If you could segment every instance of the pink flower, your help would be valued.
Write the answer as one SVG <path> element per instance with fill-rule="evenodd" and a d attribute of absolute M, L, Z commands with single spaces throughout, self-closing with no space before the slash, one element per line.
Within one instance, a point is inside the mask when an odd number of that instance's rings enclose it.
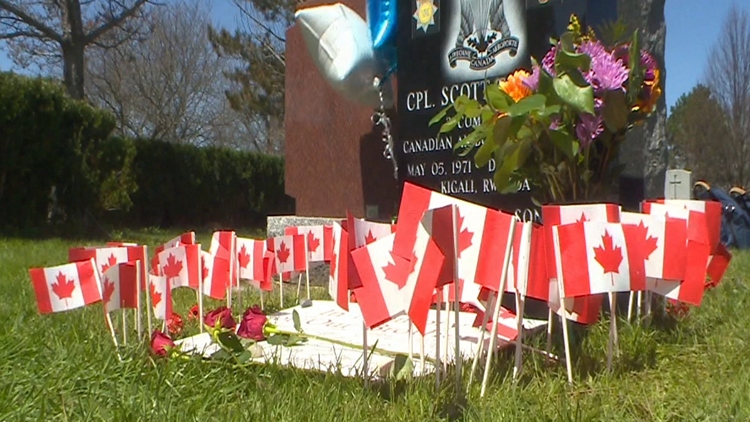
<path fill-rule="evenodd" d="M 236 327 L 236 322 L 233 318 L 231 314 L 231 310 L 225 306 L 220 306 L 207 314 L 204 318 L 204 324 L 210 327 L 215 327 L 217 321 L 220 321 L 220 326 L 223 328 L 232 329 Z"/>
<path fill-rule="evenodd" d="M 152 333 L 150 347 L 151 351 L 154 355 L 159 356 L 166 357 L 168 353 L 167 348 L 175 347 L 175 344 L 169 336 L 160 331 L 156 330 Z"/>
<path fill-rule="evenodd" d="M 257 341 L 262 341 L 266 339 L 263 329 L 267 321 L 267 317 L 259 307 L 256 304 L 255 306 L 248 308 L 243 315 L 242 319 L 240 322 L 237 334 L 240 337 L 251 339 Z"/>

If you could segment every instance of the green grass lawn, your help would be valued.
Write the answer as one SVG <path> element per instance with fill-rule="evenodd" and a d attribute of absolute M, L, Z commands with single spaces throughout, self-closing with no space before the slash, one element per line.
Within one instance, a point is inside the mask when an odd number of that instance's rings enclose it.
<path fill-rule="evenodd" d="M 27 271 L 31 266 L 50 266 L 65 263 L 70 246 L 95 245 L 114 239 L 82 240 L 0 238 L 0 420 L 52 420 L 275 421 L 430 421 L 445 418 L 486 421 L 520 420 L 591 421 L 705 421 L 750 421 L 750 346 L 747 339 L 750 334 L 750 291 L 745 275 L 750 273 L 750 253 L 737 253 L 722 285 L 706 294 L 704 304 L 679 321 L 657 315 L 648 329 L 619 320 L 620 352 L 613 375 L 605 372 L 609 318 L 586 330 L 573 329 L 574 385 L 567 384 L 564 363 L 549 365 L 540 357 L 525 354 L 524 375 L 518 384 L 511 381 L 512 357 L 502 352 L 495 366 L 488 394 L 480 399 L 477 384 L 460 405 L 453 402 L 453 386 L 448 382 L 437 392 L 432 377 L 397 385 L 377 384 L 365 389 L 360 380 L 264 365 L 238 369 L 221 364 L 187 360 L 151 359 L 144 340 L 137 345 L 133 333 L 122 351 L 125 362 L 119 362 L 103 320 L 102 305 L 40 317 Z M 180 233 L 174 231 L 146 230 L 118 233 L 117 237 L 154 246 Z M 178 291 L 175 308 L 183 317 L 196 298 L 187 291 Z M 197 234 L 207 250 L 210 233 L 201 232 Z M 196 322 L 186 323 L 186 334 L 197 332 Z M 267 303 L 270 312 L 278 305 L 276 294 Z M 290 289 L 285 303 L 292 303 L 295 289 Z M 257 303 L 256 296 L 244 299 L 245 305 Z M 530 343 L 542 346 L 543 338 L 531 338 Z M 315 297 L 325 298 L 324 289 L 316 289 Z M 563 354 L 559 339 L 555 344 L 556 353 Z M 212 309 L 219 302 L 207 301 L 206 309 Z M 243 237 L 261 233 L 239 232 Z M 235 315 L 243 311 L 236 305 Z"/>

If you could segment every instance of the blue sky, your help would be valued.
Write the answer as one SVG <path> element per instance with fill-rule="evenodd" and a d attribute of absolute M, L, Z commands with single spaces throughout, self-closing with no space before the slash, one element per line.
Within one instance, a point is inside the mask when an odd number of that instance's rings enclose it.
<path fill-rule="evenodd" d="M 733 2 L 750 13 L 750 0 L 667 0 L 665 10 L 667 26 L 666 59 L 667 82 L 665 92 L 668 107 L 672 105 L 678 98 L 702 80 L 705 65 L 708 59 L 711 47 L 717 42 L 726 15 Z M 206 0 L 211 7 L 213 19 L 217 24 L 231 28 L 236 25 L 238 13 L 231 0 Z M 0 50 L 0 70 L 10 70 L 13 65 L 4 53 Z"/>

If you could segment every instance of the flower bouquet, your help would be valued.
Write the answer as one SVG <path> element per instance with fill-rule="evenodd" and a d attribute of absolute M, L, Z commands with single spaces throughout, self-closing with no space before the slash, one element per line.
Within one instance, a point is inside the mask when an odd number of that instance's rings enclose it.
<path fill-rule="evenodd" d="M 526 179 L 534 187 L 536 203 L 575 201 L 598 197 L 606 192 L 621 170 L 616 158 L 630 128 L 644 121 L 652 112 L 661 93 L 659 67 L 651 54 L 640 49 L 637 31 L 625 40 L 606 45 L 590 30 L 584 33 L 576 17 L 572 15 L 568 31 L 555 42 L 540 63 L 532 59 L 532 71 L 518 70 L 497 83 L 485 82 L 484 103 L 462 96 L 439 112 L 431 121 L 431 125 L 442 122 L 440 133 L 452 131 L 463 118 L 482 120 L 468 135 L 454 145 L 454 150 L 463 156 L 478 147 L 474 158 L 477 167 L 484 167 L 494 158 L 497 165 L 493 180 L 501 193 L 511 193 Z M 611 38 L 624 39 L 616 34 Z"/>

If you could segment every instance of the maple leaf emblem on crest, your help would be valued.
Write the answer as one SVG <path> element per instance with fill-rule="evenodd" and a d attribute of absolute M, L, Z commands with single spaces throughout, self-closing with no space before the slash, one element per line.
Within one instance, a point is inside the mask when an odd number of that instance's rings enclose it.
<path fill-rule="evenodd" d="M 56 282 L 51 284 L 51 288 L 53 292 L 57 295 L 59 299 L 63 300 L 67 307 L 67 299 L 72 297 L 72 295 L 75 290 L 75 282 L 72 280 L 68 280 L 64 274 L 60 271 L 56 278 Z"/>
<path fill-rule="evenodd" d="M 167 264 L 163 268 L 164 275 L 169 279 L 174 277 L 178 277 L 182 269 L 182 261 L 176 259 L 176 257 L 170 253 L 167 259 Z"/>
<path fill-rule="evenodd" d="M 110 281 L 107 277 L 103 277 L 103 284 L 102 299 L 105 304 L 110 302 L 113 294 L 115 290 L 115 283 Z"/>
<path fill-rule="evenodd" d="M 619 268 L 623 258 L 622 251 L 620 246 L 614 247 L 612 237 L 605 229 L 605 233 L 602 237 L 603 245 L 599 247 L 594 248 L 595 255 L 595 259 L 602 267 L 604 269 L 604 273 L 619 273 Z M 614 285 L 614 276 L 611 283 Z"/>
<path fill-rule="evenodd" d="M 315 237 L 314 233 L 310 230 L 307 234 L 307 238 L 308 250 L 311 252 L 315 252 L 318 248 L 320 243 L 319 239 Z"/>
<path fill-rule="evenodd" d="M 102 267 L 101 273 L 103 274 L 109 269 L 113 266 L 117 264 L 117 260 L 113 253 L 107 259 L 107 261 Z"/>
<path fill-rule="evenodd" d="M 460 230 L 458 238 L 458 257 L 460 258 L 462 252 L 472 246 L 472 242 L 474 233 L 467 228 L 460 229 L 463 226 L 464 218 L 460 211 L 460 208 L 456 208 L 457 216 L 458 221 L 457 222 L 458 227 Z"/>
<path fill-rule="evenodd" d="M 284 263 L 286 263 L 290 255 L 290 249 L 287 248 L 285 243 L 282 241 L 277 251 L 276 252 L 278 259 L 279 257 L 279 262 Z"/>
<path fill-rule="evenodd" d="M 149 283 L 149 293 L 151 297 L 152 308 L 153 306 L 154 310 L 160 302 L 162 297 L 162 296 L 161 292 L 156 291 L 155 285 L 153 283 Z"/>
<path fill-rule="evenodd" d="M 368 232 L 365 238 L 365 243 L 366 245 L 374 242 L 377 240 L 372 234 L 372 230 L 368 230 Z"/>
<path fill-rule="evenodd" d="M 243 244 L 238 254 L 238 259 L 239 265 L 243 268 L 247 268 L 250 262 L 250 256 L 247 252 L 246 246 Z"/>

